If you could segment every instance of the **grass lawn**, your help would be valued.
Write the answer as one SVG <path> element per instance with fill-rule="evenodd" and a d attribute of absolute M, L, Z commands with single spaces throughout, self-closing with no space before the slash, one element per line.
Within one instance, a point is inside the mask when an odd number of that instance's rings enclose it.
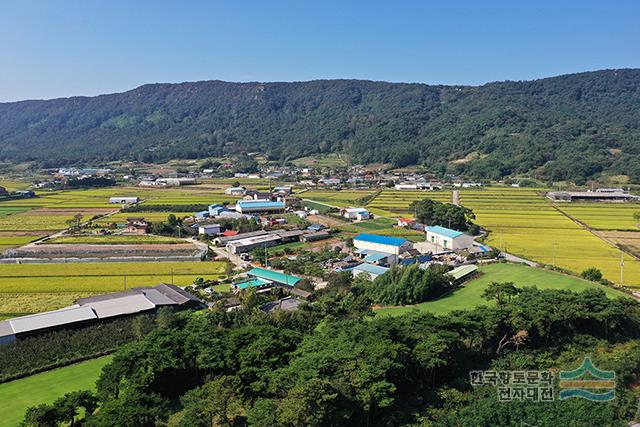
<path fill-rule="evenodd" d="M 496 263 L 480 267 L 481 275 L 450 294 L 439 299 L 411 306 L 382 308 L 375 311 L 378 316 L 405 314 L 413 310 L 426 311 L 436 314 L 444 314 L 456 310 L 472 309 L 476 306 L 490 304 L 480 296 L 486 287 L 492 282 L 513 282 L 519 287 L 534 286 L 540 289 L 564 289 L 578 291 L 596 288 L 604 290 L 607 295 L 612 298 L 627 295 L 619 291 L 571 276 L 547 270 L 514 264 L 502 264 Z"/>
<path fill-rule="evenodd" d="M 87 361 L 2 384 L 0 384 L 0 402 L 2 402 L 2 409 L 0 419 L 0 427 L 16 427 L 22 419 L 27 408 L 43 403 L 51 403 L 56 399 L 66 393 L 86 389 L 95 390 L 95 383 L 103 367 L 112 360 L 112 355 Z"/>

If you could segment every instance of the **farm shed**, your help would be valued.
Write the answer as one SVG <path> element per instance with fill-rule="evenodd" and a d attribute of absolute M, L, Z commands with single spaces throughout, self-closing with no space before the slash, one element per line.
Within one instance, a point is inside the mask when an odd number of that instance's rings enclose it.
<path fill-rule="evenodd" d="M 354 267 L 351 271 L 354 278 L 358 276 L 359 274 L 366 273 L 370 276 L 371 280 L 375 280 L 379 276 L 387 272 L 390 269 L 385 267 L 364 263 Z"/>
<path fill-rule="evenodd" d="M 353 244 L 358 249 L 364 249 L 398 255 L 412 248 L 412 243 L 403 238 L 392 237 L 373 234 L 362 233 L 354 237 Z"/>
<path fill-rule="evenodd" d="M 302 279 L 298 277 L 289 275 L 275 271 L 257 267 L 248 271 L 247 274 L 251 277 L 257 278 L 269 281 L 280 285 L 293 286 Z"/>
<path fill-rule="evenodd" d="M 275 213 L 284 212 L 285 208 L 285 203 L 281 202 L 277 202 L 261 200 L 243 200 L 237 202 L 236 207 L 236 211 L 243 214 L 249 212 L 253 213 L 257 212 L 264 213 Z"/>
<path fill-rule="evenodd" d="M 140 201 L 139 197 L 112 197 L 108 200 L 110 204 L 134 204 L 139 202 Z"/>
<path fill-rule="evenodd" d="M 476 265 L 462 265 L 451 270 L 448 274 L 452 276 L 454 283 L 460 283 L 470 278 L 477 272 L 478 268 Z"/>

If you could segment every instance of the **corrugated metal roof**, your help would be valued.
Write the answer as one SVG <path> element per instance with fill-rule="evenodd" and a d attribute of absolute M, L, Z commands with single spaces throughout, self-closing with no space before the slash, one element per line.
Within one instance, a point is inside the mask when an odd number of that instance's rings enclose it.
<path fill-rule="evenodd" d="M 463 234 L 462 232 L 444 227 L 440 226 L 427 226 L 426 229 L 427 231 L 447 237 L 451 238 L 455 238 Z"/>
<path fill-rule="evenodd" d="M 150 301 L 157 306 L 166 305 L 176 305 L 177 303 L 166 295 L 162 293 L 158 290 L 154 288 L 148 289 L 142 289 L 144 296 Z"/>
<path fill-rule="evenodd" d="M 261 201 L 238 201 L 237 204 L 241 209 L 267 209 L 280 208 L 285 209 L 285 202 Z"/>
<path fill-rule="evenodd" d="M 161 283 L 153 288 L 160 292 L 161 292 L 176 303 L 181 305 L 189 301 L 197 302 L 202 303 L 200 299 L 177 286 L 172 284 Z"/>
<path fill-rule="evenodd" d="M 11 325 L 9 321 L 1 321 L 0 324 L 0 338 L 8 336 L 15 335 L 15 334 Z"/>
<path fill-rule="evenodd" d="M 234 284 L 235 287 L 242 290 L 253 287 L 258 287 L 270 284 L 272 282 L 258 278 L 252 278 L 254 279 L 247 280 Z"/>
<path fill-rule="evenodd" d="M 381 252 L 371 251 L 364 259 L 364 261 L 369 262 L 376 262 L 384 259 L 392 255 L 393 254 Z"/>
<path fill-rule="evenodd" d="M 451 275 L 455 280 L 458 280 L 465 277 L 474 272 L 478 270 L 478 267 L 475 265 L 464 265 L 457 267 L 452 270 L 447 274 Z"/>
<path fill-rule="evenodd" d="M 353 268 L 353 270 L 357 270 L 365 272 L 376 275 L 381 275 L 385 273 L 390 269 L 388 268 L 387 268 L 375 265 L 364 263 Z"/>
<path fill-rule="evenodd" d="M 102 301 L 93 302 L 83 306 L 94 310 L 98 318 L 101 319 L 113 317 L 127 314 L 131 314 L 150 310 L 155 308 L 155 304 L 148 299 L 142 294 L 135 294 Z"/>
<path fill-rule="evenodd" d="M 98 315 L 89 307 L 78 307 L 25 316 L 8 320 L 15 333 L 22 333 L 36 331 L 42 329 L 96 319 Z"/>
<path fill-rule="evenodd" d="M 302 279 L 297 277 L 274 271 L 256 267 L 247 272 L 248 275 L 276 282 L 282 284 L 293 286 Z"/>
<path fill-rule="evenodd" d="M 363 233 L 358 235 L 354 239 L 354 241 L 358 240 L 372 243 L 388 245 L 395 246 L 401 246 L 407 242 L 407 240 L 403 238 L 392 237 L 388 236 L 379 235 Z"/>

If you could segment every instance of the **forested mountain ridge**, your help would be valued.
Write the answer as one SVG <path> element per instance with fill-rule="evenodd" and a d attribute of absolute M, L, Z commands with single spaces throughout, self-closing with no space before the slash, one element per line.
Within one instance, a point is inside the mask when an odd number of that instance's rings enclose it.
<path fill-rule="evenodd" d="M 35 160 L 45 165 L 88 163 L 125 159 L 159 161 L 174 158 L 195 158 L 242 152 L 261 151 L 276 161 L 318 153 L 345 152 L 355 163 L 390 162 L 400 166 L 415 163 L 424 163 L 434 171 L 448 171 L 492 179 L 518 173 L 532 173 L 542 178 L 582 180 L 603 173 L 626 174 L 640 181 L 640 69 L 624 69 L 573 74 L 532 81 L 491 83 L 480 86 L 437 86 L 352 80 L 324 80 L 288 83 L 231 83 L 218 81 L 172 84 L 150 84 L 122 93 L 98 96 L 0 103 L 0 159 L 14 161 Z"/>

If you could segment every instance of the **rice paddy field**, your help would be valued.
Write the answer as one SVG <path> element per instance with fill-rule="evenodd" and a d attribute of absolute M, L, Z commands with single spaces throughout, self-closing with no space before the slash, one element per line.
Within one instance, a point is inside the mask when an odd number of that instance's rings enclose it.
<path fill-rule="evenodd" d="M 371 201 L 367 204 L 367 208 L 374 214 L 385 216 L 391 216 L 400 217 L 408 214 L 410 210 L 409 206 L 415 201 L 421 200 L 427 198 L 447 203 L 451 203 L 452 199 L 452 195 L 451 191 L 414 191 L 392 190 L 384 190 Z"/>
<path fill-rule="evenodd" d="M 66 222 L 78 213 L 82 214 L 85 220 L 115 212 L 121 209 L 120 205 L 109 204 L 109 198 L 116 196 L 139 196 L 143 201 L 143 205 L 161 205 L 165 204 L 178 205 L 207 204 L 223 202 L 233 202 L 236 198 L 224 194 L 224 187 L 217 188 L 204 185 L 187 187 L 153 188 L 119 187 L 95 189 L 38 192 L 36 198 L 4 201 L 0 202 L 0 251 L 19 246 L 66 228 Z M 120 213 L 104 217 L 95 222 L 105 225 L 115 222 L 125 222 L 128 216 L 143 216 L 151 221 L 165 219 L 170 212 L 144 212 L 140 213 Z M 178 216 L 188 216 L 194 212 L 173 212 Z"/>
<path fill-rule="evenodd" d="M 626 230 L 635 228 L 633 213 L 640 210 L 640 205 L 599 203 L 577 204 L 554 204 L 544 197 L 545 189 L 501 187 L 489 187 L 476 189 L 460 189 L 460 203 L 474 211 L 477 223 L 490 231 L 487 243 L 500 249 L 541 263 L 553 265 L 578 274 L 587 268 L 594 266 L 600 269 L 606 278 L 620 284 L 620 252 L 613 243 L 634 243 L 630 236 L 624 236 L 624 241 L 619 242 L 591 232 L 588 227 L 597 230 Z M 428 198 L 444 202 L 451 202 L 451 192 L 384 190 L 366 206 L 372 213 L 391 217 L 412 216 L 408 207 L 413 201 Z M 629 255 L 624 254 L 624 286 L 640 286 L 640 261 Z M 393 234 L 392 229 L 386 229 L 384 234 Z"/>
<path fill-rule="evenodd" d="M 119 291 L 133 287 L 152 286 L 162 282 L 184 286 L 192 283 L 198 277 L 209 279 L 217 279 L 223 276 L 225 263 L 221 262 L 156 262 L 124 263 L 25 264 L 8 264 L 0 265 L 0 317 L 4 318 L 56 309 L 72 304 L 75 299 L 89 295 Z"/>
<path fill-rule="evenodd" d="M 344 190 L 318 190 L 314 189 L 314 190 L 305 191 L 295 195 L 297 196 L 306 199 L 327 204 L 338 207 L 355 206 L 362 206 L 361 199 L 368 197 L 376 192 L 372 190 L 354 190 L 350 189 Z"/>
<path fill-rule="evenodd" d="M 589 267 L 598 267 L 606 278 L 616 283 L 620 283 L 620 250 L 592 233 L 587 229 L 566 216 L 544 197 L 543 192 L 533 189 L 488 188 L 483 190 L 472 190 L 460 191 L 461 204 L 472 209 L 476 215 L 476 222 L 491 231 L 487 243 L 511 253 L 546 264 L 552 264 L 578 274 Z M 640 286 L 640 262 L 631 256 L 624 254 L 624 285 L 633 286 Z M 603 214 L 614 207 L 609 204 L 595 204 L 592 209 L 602 209 Z M 624 208 L 629 208 L 624 205 L 615 205 Z M 568 208 L 562 205 L 563 210 Z"/>
<path fill-rule="evenodd" d="M 556 203 L 556 208 L 569 215 L 589 227 L 598 230 L 640 231 L 640 222 L 633 218 L 634 213 L 640 211 L 640 205 L 635 203 L 616 204 L 614 203 L 586 203 L 582 204 L 566 203 Z"/>

